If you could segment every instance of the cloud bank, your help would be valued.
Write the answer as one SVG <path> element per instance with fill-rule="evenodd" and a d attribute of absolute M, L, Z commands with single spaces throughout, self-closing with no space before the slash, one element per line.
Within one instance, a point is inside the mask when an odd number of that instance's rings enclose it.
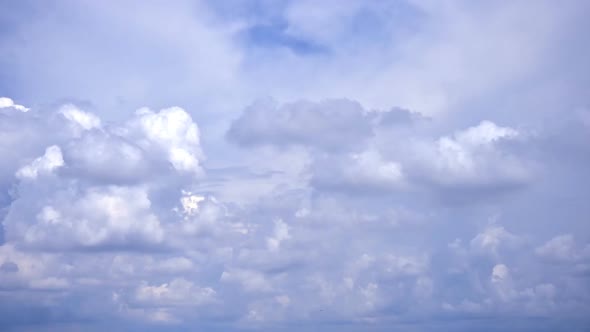
<path fill-rule="evenodd" d="M 137 4 L 81 3 L 62 2 L 5 4 L 0 19 L 0 156 L 0 331 L 194 331 L 391 331 L 585 331 L 590 325 L 590 233 L 588 228 L 590 187 L 590 119 L 586 56 L 590 50 L 582 41 L 586 3 L 574 1 L 558 6 L 550 1 L 509 3 L 411 2 L 210 1 Z"/>
<path fill-rule="evenodd" d="M 384 324 L 407 324 L 427 315 L 449 321 L 440 326 L 459 326 L 467 319 L 515 319 L 528 316 L 566 319 L 581 325 L 588 302 L 587 276 L 590 253 L 583 235 L 538 232 L 535 223 L 517 218 L 521 210 L 536 210 L 535 202 L 560 193 L 551 192 L 531 193 L 549 171 L 565 182 L 572 174 L 557 172 L 563 162 L 547 163 L 544 158 L 558 159 L 559 155 L 549 150 L 541 154 L 519 152 L 537 149 L 547 135 L 546 131 L 515 129 L 486 120 L 441 135 L 434 121 L 402 110 L 368 111 L 350 100 L 329 100 L 317 103 L 304 101 L 283 105 L 267 101 L 249 106 L 230 126 L 226 137 L 254 154 L 261 149 L 278 156 L 297 149 L 305 160 L 297 176 L 274 185 L 272 191 L 244 204 L 202 188 L 211 180 L 201 146 L 198 126 L 184 109 L 176 107 L 155 111 L 143 108 L 121 123 L 104 124 L 98 116 L 70 104 L 46 113 L 13 109 L 3 113 L 4 124 L 18 124 L 22 130 L 4 130 L 3 151 L 13 151 L 12 166 L 2 173 L 9 201 L 3 221 L 4 237 L 0 259 L 5 299 L 18 304 L 19 311 L 36 310 L 53 317 L 80 300 L 90 311 L 69 308 L 66 320 L 91 319 L 96 310 L 109 319 L 133 324 L 146 323 L 161 327 L 199 326 L 203 320 L 224 329 L 311 326 L 339 321 L 377 329 Z M 25 132 L 33 126 L 44 139 L 32 144 Z M 262 163 L 268 170 L 283 172 L 270 158 Z M 10 327 L 26 317 L 4 317 L 4 324 Z M 340 127 L 354 130 L 334 134 L 334 116 Z M 555 128 L 565 135 L 581 135 L 570 128 Z M 302 117 L 313 117 L 311 129 L 297 119 Z"/>

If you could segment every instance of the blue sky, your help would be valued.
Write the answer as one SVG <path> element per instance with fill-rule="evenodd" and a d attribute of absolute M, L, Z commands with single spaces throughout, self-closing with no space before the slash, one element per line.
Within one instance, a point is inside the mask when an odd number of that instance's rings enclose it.
<path fill-rule="evenodd" d="M 590 207 L 587 202 L 590 195 L 590 47 L 587 41 L 589 3 L 585 1 L 430 1 L 426 0 L 158 1 L 0 1 L 0 330 L 13 331 L 421 331 L 586 331 L 590 326 Z"/>

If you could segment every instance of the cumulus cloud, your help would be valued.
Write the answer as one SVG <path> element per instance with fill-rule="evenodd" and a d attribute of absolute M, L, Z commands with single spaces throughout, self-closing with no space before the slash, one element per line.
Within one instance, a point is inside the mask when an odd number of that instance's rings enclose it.
<path fill-rule="evenodd" d="M 39 175 L 45 173 L 50 173 L 54 170 L 60 167 L 64 166 L 64 162 L 61 150 L 58 146 L 54 145 L 47 148 L 44 155 L 36 159 L 30 164 L 23 167 L 17 171 L 16 176 L 22 179 L 35 179 Z"/>
<path fill-rule="evenodd" d="M 498 225 L 490 225 L 484 230 L 473 238 L 470 243 L 472 247 L 482 251 L 491 253 L 497 256 L 498 250 L 502 247 L 512 247 L 520 241 L 519 237 L 513 234 L 508 231 L 503 227 Z"/>
<path fill-rule="evenodd" d="M 565 234 L 563 235 L 559 235 L 554 237 L 535 249 L 535 253 L 540 256 L 551 261 L 566 263 L 578 261 L 590 258 L 590 246 L 587 245 L 582 248 L 577 245 L 572 234 Z"/>
<path fill-rule="evenodd" d="M 406 329 L 424 331 L 522 330 L 535 331 L 584 330 L 590 308 L 590 239 L 588 235 L 590 138 L 586 80 L 588 49 L 584 39 L 586 5 L 576 1 L 555 6 L 551 1 L 508 3 L 401 1 L 259 1 L 244 3 L 181 0 L 170 4 L 94 3 L 6 4 L 0 31 L 0 90 L 16 98 L 0 97 L 0 330 L 192 330 L 313 331 Z"/>
<path fill-rule="evenodd" d="M 160 112 L 156 113 L 146 108 L 141 109 L 136 112 L 136 116 L 129 124 L 127 128 L 122 128 L 123 135 L 127 135 L 137 139 L 137 144 L 147 150 L 158 150 L 165 154 L 169 161 L 176 170 L 198 174 L 202 171 L 198 161 L 203 158 L 200 147 L 198 126 L 192 120 L 191 116 L 181 108 L 176 107 L 161 110 Z"/>
<path fill-rule="evenodd" d="M 116 184 L 133 183 L 141 182 L 147 175 L 151 174 L 162 166 L 162 160 L 158 161 L 150 158 L 147 151 L 129 139 L 112 133 L 101 131 L 93 131 L 85 134 L 80 138 L 68 141 L 63 147 L 68 161 L 67 173 L 89 179 L 94 179 L 98 182 L 104 182 Z M 113 167 L 118 172 L 112 172 Z"/>
<path fill-rule="evenodd" d="M 494 187 L 498 188 L 516 186 L 527 183 L 533 172 L 525 161 L 501 146 L 501 142 L 509 142 L 518 138 L 519 134 L 516 130 L 508 127 L 501 127 L 490 121 L 483 121 L 478 125 L 456 132 L 450 136 L 443 136 L 434 142 L 418 143 L 415 152 L 417 156 L 413 166 L 419 170 L 418 176 L 435 184 L 446 188 Z"/>
<path fill-rule="evenodd" d="M 384 160 L 379 151 L 367 150 L 360 153 L 355 153 L 344 156 L 318 158 L 313 167 L 313 176 L 312 181 L 316 187 L 328 189 L 344 189 L 349 188 L 373 190 L 382 190 L 386 191 L 402 187 L 404 182 L 404 175 L 402 166 L 399 162 Z M 333 165 L 339 165 L 334 168 Z"/>
<path fill-rule="evenodd" d="M 34 114 L 30 111 L 22 120 L 25 126 L 35 124 L 37 129 L 46 131 L 49 140 L 58 143 L 45 148 L 45 152 L 40 157 L 32 158 L 25 155 L 15 160 L 17 165 L 26 160 L 31 160 L 13 171 L 13 180 L 17 180 L 13 202 L 7 212 L 4 222 L 10 241 L 32 248 L 58 250 L 66 248 L 89 250 L 112 248 L 152 247 L 162 243 L 164 236 L 164 228 L 152 209 L 150 182 L 149 177 L 164 176 L 179 172 L 178 177 L 191 176 L 203 173 L 198 161 L 203 158 L 200 148 L 197 128 L 188 114 L 180 108 L 170 108 L 157 113 L 144 109 L 136 113 L 135 117 L 119 126 L 104 126 L 96 115 L 82 110 L 74 105 L 68 104 L 61 107 L 53 114 Z M 28 137 L 9 132 L 3 132 L 12 137 L 11 145 L 41 143 L 28 141 Z M 50 131 L 57 126 L 63 126 L 55 133 Z M 40 150 L 35 147 L 30 150 Z"/>
<path fill-rule="evenodd" d="M 265 145 L 283 146 L 300 145 L 307 147 L 329 150 L 351 150 L 363 145 L 366 139 L 372 135 L 371 122 L 366 112 L 358 103 L 347 100 L 330 100 L 318 103 L 303 101 L 281 105 L 273 100 L 264 100 L 256 103 L 247 108 L 239 118 L 234 121 L 227 134 L 229 139 L 240 145 L 248 146 Z"/>
<path fill-rule="evenodd" d="M 240 117 L 233 122 L 227 134 L 230 141 L 245 147 L 270 145 L 279 149 L 285 146 L 294 145 L 307 149 L 310 160 L 309 172 L 312 185 L 319 190 L 334 190 L 354 192 L 380 191 L 391 192 L 415 187 L 432 186 L 464 196 L 463 192 L 475 193 L 472 198 L 480 194 L 509 191 L 529 183 L 534 173 L 534 163 L 512 152 L 510 148 L 510 143 L 526 141 L 527 137 L 513 128 L 500 126 L 490 121 L 483 121 L 476 125 L 433 139 L 435 128 L 423 117 L 396 108 L 386 111 L 368 111 L 356 104 L 346 100 L 333 100 L 321 103 L 297 102 L 280 106 L 268 101 L 254 104 L 245 110 Z"/>
<path fill-rule="evenodd" d="M 367 111 L 354 102 L 334 101 L 323 103 L 303 102 L 256 111 L 261 122 L 270 114 L 289 117 L 315 117 L 317 127 L 306 132 L 304 122 L 282 120 L 252 130 L 242 126 L 252 120 L 250 108 L 229 128 L 228 138 L 245 150 L 279 156 L 302 152 L 308 160 L 299 167 L 260 159 L 250 167 L 270 166 L 277 172 L 290 172 L 294 175 L 273 183 L 272 175 L 259 175 L 261 181 L 269 181 L 270 192 L 246 191 L 251 197 L 239 205 L 225 192 L 241 184 L 223 180 L 224 190 L 216 189 L 220 179 L 208 176 L 198 126 L 183 108 L 167 108 L 159 112 L 141 108 L 128 120 L 107 124 L 91 113 L 69 104 L 49 114 L 18 113 L 23 124 L 46 131 L 50 141 L 32 141 L 15 131 L 5 131 L 13 141 L 34 144 L 6 170 L 13 187 L 5 190 L 10 199 L 3 222 L 6 240 L 0 262 L 0 276 L 16 299 L 26 292 L 54 292 L 73 296 L 83 289 L 109 289 L 112 295 L 96 303 L 104 313 L 122 321 L 153 322 L 181 325 L 195 323 L 189 312 L 200 307 L 199 319 L 214 319 L 224 311 L 234 326 L 248 326 L 323 317 L 353 322 L 382 322 L 400 311 L 406 317 L 418 317 L 423 309 L 431 315 L 503 314 L 502 306 L 540 315 L 555 314 L 567 296 L 556 296 L 572 287 L 549 272 L 540 279 L 532 277 L 549 261 L 575 265 L 568 269 L 570 276 L 584 274 L 588 256 L 585 247 L 575 244 L 571 235 L 558 236 L 536 247 L 529 236 L 515 231 L 522 228 L 508 207 L 500 219 L 478 210 L 467 213 L 464 206 L 429 199 L 441 194 L 452 195 L 460 188 L 481 196 L 468 201 L 480 203 L 487 191 L 502 183 L 531 184 L 528 166 L 543 154 L 516 154 L 512 144 L 538 145 L 539 131 L 533 140 L 518 130 L 488 121 L 442 133 L 436 119 L 429 119 L 401 110 Z M 327 115 L 339 106 L 359 118 L 342 120 L 351 126 L 357 119 L 365 129 L 340 139 Z M 257 140 L 242 145 L 234 131 L 239 127 Z M 486 226 L 470 227 L 468 216 L 488 222 Z M 581 312 L 584 303 L 571 304 L 572 312 Z M 528 269 L 519 268 L 529 259 Z M 52 135 L 51 128 L 63 128 Z"/>
<path fill-rule="evenodd" d="M 7 108 L 12 108 L 18 111 L 24 112 L 28 112 L 30 109 L 22 105 L 17 104 L 16 105 L 12 99 L 5 97 L 0 97 L 0 109 Z"/>
<path fill-rule="evenodd" d="M 99 118 L 95 115 L 91 113 L 81 110 L 75 106 L 70 104 L 62 106 L 59 112 L 62 115 L 70 122 L 74 130 L 78 131 L 89 130 L 101 127 L 101 122 Z"/>
<path fill-rule="evenodd" d="M 37 247 L 52 247 L 69 246 L 85 248 L 116 246 L 123 246 L 128 243 L 140 245 L 145 244 L 156 244 L 162 240 L 163 233 L 158 220 L 149 210 L 150 202 L 145 191 L 139 188 L 106 187 L 108 188 L 93 188 L 86 190 L 77 197 L 64 192 L 55 192 L 56 199 L 48 201 L 38 214 L 33 224 L 22 230 L 22 236 L 25 243 L 30 246 Z M 7 221 L 7 227 L 11 230 L 11 214 Z M 14 225 L 19 228 L 25 225 Z"/>

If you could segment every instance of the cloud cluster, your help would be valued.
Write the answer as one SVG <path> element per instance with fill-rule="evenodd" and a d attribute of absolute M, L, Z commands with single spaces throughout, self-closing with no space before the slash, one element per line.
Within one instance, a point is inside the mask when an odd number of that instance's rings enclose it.
<path fill-rule="evenodd" d="M 588 1 L 483 2 L 463 1 L 266 1 L 180 0 L 172 2 L 23 2 L 4 2 L 0 11 L 0 95 L 0 121 L 0 331 L 196 331 L 391 331 L 585 331 L 590 324 L 590 234 L 587 220 L 590 216 L 590 118 L 588 92 Z"/>
<path fill-rule="evenodd" d="M 299 102 L 277 107 L 275 102 L 267 101 L 255 104 L 247 108 L 241 116 L 233 122 L 227 137 L 241 146 L 273 146 L 277 148 L 302 147 L 310 154 L 312 183 L 318 188 L 348 189 L 352 193 L 365 189 L 398 190 L 402 187 L 436 187 L 455 191 L 470 190 L 507 190 L 527 184 L 533 177 L 533 167 L 510 149 L 510 143 L 525 141 L 527 135 L 513 128 L 500 126 L 488 120 L 464 129 L 458 130 L 450 135 L 433 136 L 432 121 L 417 114 L 395 108 L 388 111 L 371 111 L 363 109 L 358 103 L 347 100 L 330 100 L 319 103 Z"/>
<path fill-rule="evenodd" d="M 543 234 L 529 221 L 517 221 L 518 211 L 535 209 L 526 198 L 540 201 L 529 193 L 542 182 L 543 160 L 556 152 L 517 154 L 524 145 L 531 151 L 561 127 L 546 131 L 517 129 L 485 120 L 444 133 L 436 121 L 404 110 L 370 111 L 349 100 L 303 101 L 283 105 L 267 99 L 247 107 L 228 129 L 227 138 L 253 154 L 266 154 L 278 160 L 292 154 L 304 160 L 298 168 L 269 159 L 252 161 L 272 188 L 271 193 L 250 192 L 250 199 L 240 204 L 223 190 L 215 191 L 215 169 L 206 167 L 198 126 L 184 109 L 173 107 L 154 112 L 143 107 L 122 123 L 104 123 L 98 116 L 70 104 L 46 112 L 11 109 L 4 113 L 2 150 L 13 153 L 11 161 L 3 167 L 4 193 L 9 198 L 3 222 L 5 240 L 0 252 L 0 275 L 7 297 L 24 310 L 42 310 L 54 316 L 67 311 L 70 320 L 90 318 L 96 311 L 123 324 L 163 324 L 167 326 L 208 326 L 223 317 L 225 328 L 281 326 L 292 324 L 328 324 L 334 320 L 370 326 L 413 321 L 425 315 L 442 317 L 458 324 L 463 318 L 524 316 L 559 317 L 582 323 L 590 292 L 585 285 L 590 261 L 586 239 L 568 234 Z M 231 189 L 244 175 L 234 174 L 223 184 Z M 31 140 L 27 130 L 43 132 L 44 140 Z M 7 327 L 19 323 L 19 317 L 2 317 Z M 275 178 L 276 173 L 295 172 L 295 177 Z M 67 307 L 80 299 L 86 303 L 84 308 Z M 508 196 L 522 200 L 514 205 L 505 203 Z M 67 304 L 50 307 L 58 298 Z"/>

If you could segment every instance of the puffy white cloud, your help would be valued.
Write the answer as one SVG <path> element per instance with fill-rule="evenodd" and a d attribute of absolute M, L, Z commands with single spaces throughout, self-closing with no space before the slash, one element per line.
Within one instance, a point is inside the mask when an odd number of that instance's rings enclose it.
<path fill-rule="evenodd" d="M 24 112 L 28 112 L 30 109 L 22 105 L 16 104 L 14 102 L 11 98 L 5 97 L 0 97 L 0 109 L 7 108 L 12 108 L 19 111 Z"/>
<path fill-rule="evenodd" d="M 417 144 L 415 152 L 417 159 L 413 161 L 413 166 L 420 170 L 419 176 L 425 177 L 434 183 L 446 187 L 492 187 L 517 186 L 528 182 L 532 175 L 527 164 L 517 156 L 502 148 L 501 143 L 517 139 L 520 133 L 510 127 L 501 127 L 489 121 L 484 121 L 477 125 L 457 132 L 450 136 L 443 136 L 433 143 Z"/>
<path fill-rule="evenodd" d="M 77 106 L 70 104 L 62 106 L 59 112 L 62 115 L 69 121 L 74 131 L 79 135 L 81 131 L 96 129 L 101 128 L 101 122 L 99 118 L 95 115 L 91 113 L 80 110 Z"/>
<path fill-rule="evenodd" d="M 497 225 L 491 225 L 487 227 L 486 226 L 485 230 L 475 236 L 471 241 L 471 246 L 479 250 L 492 253 L 496 256 L 501 246 L 514 246 L 518 243 L 520 239 L 515 235 L 507 231 L 503 226 Z"/>
<path fill-rule="evenodd" d="M 561 330 L 565 321 L 573 330 L 588 326 L 589 273 L 587 165 L 590 161 L 585 72 L 588 47 L 583 42 L 586 6 L 578 2 L 556 5 L 548 1 L 537 3 L 534 11 L 527 2 L 496 4 L 367 1 L 301 1 L 240 3 L 179 1 L 163 7 L 155 3 L 93 4 L 90 11 L 74 3 L 58 3 L 34 12 L 20 3 L 8 4 L 6 27 L 0 33 L 1 70 L 0 90 L 11 91 L 34 112 L 7 98 L 0 99 L 0 330 L 66 329 L 79 330 L 315 330 L 381 330 L 387 328 L 430 330 L 483 330 L 493 320 L 498 330 Z M 265 94 L 278 98 L 254 103 L 238 115 L 238 110 Z M 144 108 L 127 117 L 126 112 L 150 104 L 159 108 Z M 172 102 L 183 107 L 162 108 Z M 502 217 L 490 223 L 489 215 Z"/>
<path fill-rule="evenodd" d="M 143 321 L 149 321 L 158 323 L 175 324 L 179 324 L 187 317 L 195 316 L 194 310 L 205 305 L 215 303 L 216 299 L 216 293 L 211 287 L 199 287 L 192 282 L 182 278 L 175 278 L 168 282 L 161 284 L 151 284 L 145 281 L 141 281 L 139 286 L 136 286 L 133 292 L 112 292 L 112 303 L 118 307 L 118 315 L 127 318 Z"/>
<path fill-rule="evenodd" d="M 54 198 L 43 198 L 43 202 L 29 202 L 24 200 L 15 202 L 5 221 L 5 226 L 10 233 L 10 238 L 30 247 L 55 249 L 66 248 L 77 248 L 84 249 L 135 246 L 148 246 L 160 243 L 163 238 L 163 231 L 158 219 L 150 210 L 151 203 L 144 188 L 120 187 L 112 186 L 104 188 L 88 188 L 79 193 L 69 188 L 65 190 L 54 192 Z M 36 206 L 42 206 L 31 220 L 20 220 L 18 213 L 21 208 L 28 209 L 27 205 L 32 203 Z"/>
<path fill-rule="evenodd" d="M 395 108 L 388 111 L 366 111 L 358 104 L 345 100 L 331 100 L 319 103 L 301 101 L 283 105 L 267 100 L 249 106 L 232 124 L 227 133 L 229 140 L 243 147 L 272 146 L 277 149 L 276 156 L 283 146 L 295 146 L 307 150 L 307 178 L 316 189 L 352 193 L 405 191 L 422 187 L 437 187 L 448 200 L 476 200 L 481 196 L 511 191 L 531 182 L 535 174 L 535 162 L 527 156 L 520 156 L 513 150 L 512 145 L 528 143 L 530 136 L 510 127 L 499 126 L 490 121 L 483 121 L 474 126 L 432 139 L 438 132 L 435 121 Z"/>
<path fill-rule="evenodd" d="M 17 177 L 23 179 L 34 179 L 43 174 L 48 174 L 57 169 L 64 166 L 64 162 L 61 150 L 58 146 L 54 145 L 47 148 L 44 155 L 34 160 L 29 164 L 19 169 L 16 174 Z"/>
<path fill-rule="evenodd" d="M 333 157 L 319 157 L 312 166 L 313 174 L 311 181 L 316 188 L 331 190 L 347 190 L 351 191 L 356 190 L 362 191 L 366 190 L 389 191 L 403 188 L 405 184 L 405 179 L 402 165 L 396 161 L 384 160 L 383 156 L 377 151 L 373 150 L 367 150 L 360 153 L 354 153 L 343 156 Z"/>
<path fill-rule="evenodd" d="M 225 205 L 212 196 L 207 197 L 192 193 L 189 191 L 183 191 L 180 198 L 179 206 L 173 209 L 178 212 L 182 222 L 178 225 L 182 231 L 176 235 L 182 237 L 187 236 L 210 236 L 217 237 L 238 236 L 247 235 L 250 230 L 248 223 L 240 220 L 231 219 L 231 211 Z"/>
<path fill-rule="evenodd" d="M 558 262 L 574 262 L 586 258 L 590 258 L 590 245 L 588 245 L 584 248 L 579 248 L 576 243 L 572 234 L 565 234 L 563 235 L 559 235 L 554 237 L 535 249 L 536 254 L 546 259 Z"/>
<path fill-rule="evenodd" d="M 44 154 L 46 148 L 59 142 L 55 140 L 54 134 L 59 131 L 52 128 L 48 128 L 48 123 L 38 112 L 8 112 L 2 113 L 0 110 L 0 151 L 3 160 L 0 164 L 0 182 L 4 183 L 2 191 L 6 190 L 6 183 L 12 181 L 18 169 L 28 164 L 36 158 Z"/>
<path fill-rule="evenodd" d="M 141 182 L 148 176 L 167 176 L 172 170 L 193 175 L 200 175 L 204 172 L 199 162 L 204 158 L 200 145 L 198 128 L 186 111 L 179 108 L 170 108 L 157 113 L 144 109 L 138 112 L 130 119 L 118 125 L 103 125 L 98 115 L 82 110 L 71 103 L 57 109 L 55 113 L 46 112 L 40 113 L 8 114 L 2 123 L 0 151 L 10 158 L 9 162 L 5 163 L 0 171 L 1 177 L 8 177 L 10 172 L 20 178 L 34 178 L 43 173 L 47 173 L 59 167 L 63 168 L 64 176 L 77 177 L 101 183 L 124 184 Z M 35 154 L 47 148 L 46 155 L 31 162 Z M 22 145 L 22 150 L 13 148 Z"/>
<path fill-rule="evenodd" d="M 72 105 L 66 105 L 56 111 L 66 121 L 61 121 L 52 114 L 39 114 L 25 113 L 20 120 L 26 126 L 47 132 L 48 140 L 60 143 L 45 148 L 45 153 L 40 157 L 35 158 L 29 154 L 40 149 L 41 141 L 31 141 L 28 135 L 20 135 L 15 131 L 2 131 L 12 137 L 10 144 L 32 146 L 21 151 L 22 156 L 15 158 L 7 165 L 9 170 L 19 164 L 19 168 L 12 170 L 14 177 L 20 181 L 13 189 L 13 201 L 6 211 L 4 226 L 11 240 L 33 248 L 53 248 L 101 249 L 119 247 L 145 247 L 163 243 L 164 231 L 158 218 L 152 210 L 150 185 L 157 183 L 157 179 L 149 179 L 157 169 L 162 177 L 170 176 L 170 170 L 166 169 L 165 164 L 173 165 L 165 152 L 151 155 L 141 146 L 142 140 L 151 139 L 153 135 L 141 132 L 131 138 L 124 135 L 134 129 L 136 118 L 119 126 L 103 126 L 99 118 Z M 186 136 L 179 136 L 177 125 L 165 126 L 159 129 L 159 137 L 163 137 L 162 142 L 172 141 L 176 146 L 189 146 L 199 151 L 198 133 L 190 118 L 183 117 L 184 111 L 178 109 L 175 114 L 180 114 L 181 121 L 189 121 Z M 5 125 L 16 124 L 8 121 Z M 18 119 L 9 117 L 10 121 Z"/>
<path fill-rule="evenodd" d="M 184 214 L 188 217 L 196 215 L 199 211 L 200 202 L 204 201 L 205 197 L 187 192 L 183 192 L 183 196 L 181 197 L 180 201 L 182 208 Z"/>
<path fill-rule="evenodd" d="M 69 141 L 64 147 L 64 153 L 68 161 L 68 167 L 66 172 L 70 175 L 92 179 L 100 183 L 106 182 L 116 184 L 138 183 L 144 180 L 148 175 L 152 175 L 162 162 L 150 158 L 146 155 L 146 151 L 132 141 L 128 140 L 123 137 L 106 132 L 92 132 L 84 135 L 78 139 Z M 112 171 L 116 168 L 116 172 Z"/>
<path fill-rule="evenodd" d="M 11 288 L 13 298 L 24 298 L 27 291 L 49 301 L 42 292 L 78 296 L 84 291 L 108 290 L 115 297 L 96 300 L 96 307 L 118 319 L 190 325 L 196 318 L 189 313 L 198 306 L 200 319 L 212 319 L 224 312 L 236 326 L 305 320 L 316 317 L 377 324 L 384 320 L 377 313 L 405 310 L 406 318 L 425 313 L 462 315 L 503 313 L 502 307 L 543 315 L 555 314 L 572 286 L 559 279 L 553 270 L 535 278 L 548 257 L 568 265 L 568 276 L 584 274 L 586 251 L 564 235 L 536 248 L 530 246 L 530 235 L 520 234 L 527 224 L 520 224 L 507 209 L 506 228 L 495 221 L 483 227 L 471 226 L 469 218 L 486 214 L 478 208 L 468 214 L 463 206 L 447 205 L 444 200 L 430 201 L 427 195 L 454 195 L 457 188 L 468 188 L 475 196 L 502 182 L 530 181 L 527 171 L 512 178 L 511 166 L 524 167 L 535 154 L 516 155 L 510 143 L 533 144 L 520 131 L 488 122 L 445 134 L 429 120 L 398 111 L 372 112 L 351 108 L 369 134 L 358 135 L 358 146 L 344 135 L 341 148 L 335 131 L 316 141 L 314 135 L 325 135 L 320 129 L 332 130 L 329 120 L 318 126 L 318 131 L 299 132 L 304 124 L 293 130 L 301 136 L 284 136 L 284 142 L 265 141 L 264 157 L 247 166 L 273 172 L 248 173 L 211 171 L 207 176 L 198 128 L 186 111 L 176 107 L 156 112 L 143 109 L 124 122 L 105 124 L 92 114 L 72 107 L 69 120 L 59 108 L 56 114 L 10 114 L 3 126 L 11 129 L 16 120 L 48 132 L 59 127 L 47 142 L 31 140 L 10 130 L 11 140 L 31 144 L 9 167 L 12 186 L 3 222 L 7 244 L 0 266 L 0 279 Z M 298 102 L 285 108 L 278 106 L 273 112 L 298 114 Z M 339 103 L 303 103 L 316 112 Z M 233 200 L 226 191 L 240 190 L 249 196 L 247 200 Z M 268 189 L 243 187 L 242 178 L 252 178 L 248 185 L 266 184 Z M 297 166 L 288 161 L 291 153 L 304 155 Z M 286 158 L 275 164 L 270 158 L 276 155 Z M 580 312 L 581 303 L 572 304 L 572 312 Z M 174 151 L 184 151 L 180 160 Z"/>
<path fill-rule="evenodd" d="M 494 283 L 501 283 L 505 281 L 509 278 L 509 271 L 506 265 L 502 264 L 498 264 L 493 267 L 492 271 L 491 280 Z"/>
<path fill-rule="evenodd" d="M 197 125 L 193 122 L 191 116 L 181 108 L 177 107 L 164 109 L 156 113 L 144 107 L 136 112 L 136 117 L 129 123 L 128 127 L 121 129 L 123 133 L 138 140 L 137 144 L 148 151 L 154 149 L 165 154 L 169 161 L 176 170 L 198 174 L 202 172 L 199 162 L 203 157 L 200 147 L 199 132 Z"/>

